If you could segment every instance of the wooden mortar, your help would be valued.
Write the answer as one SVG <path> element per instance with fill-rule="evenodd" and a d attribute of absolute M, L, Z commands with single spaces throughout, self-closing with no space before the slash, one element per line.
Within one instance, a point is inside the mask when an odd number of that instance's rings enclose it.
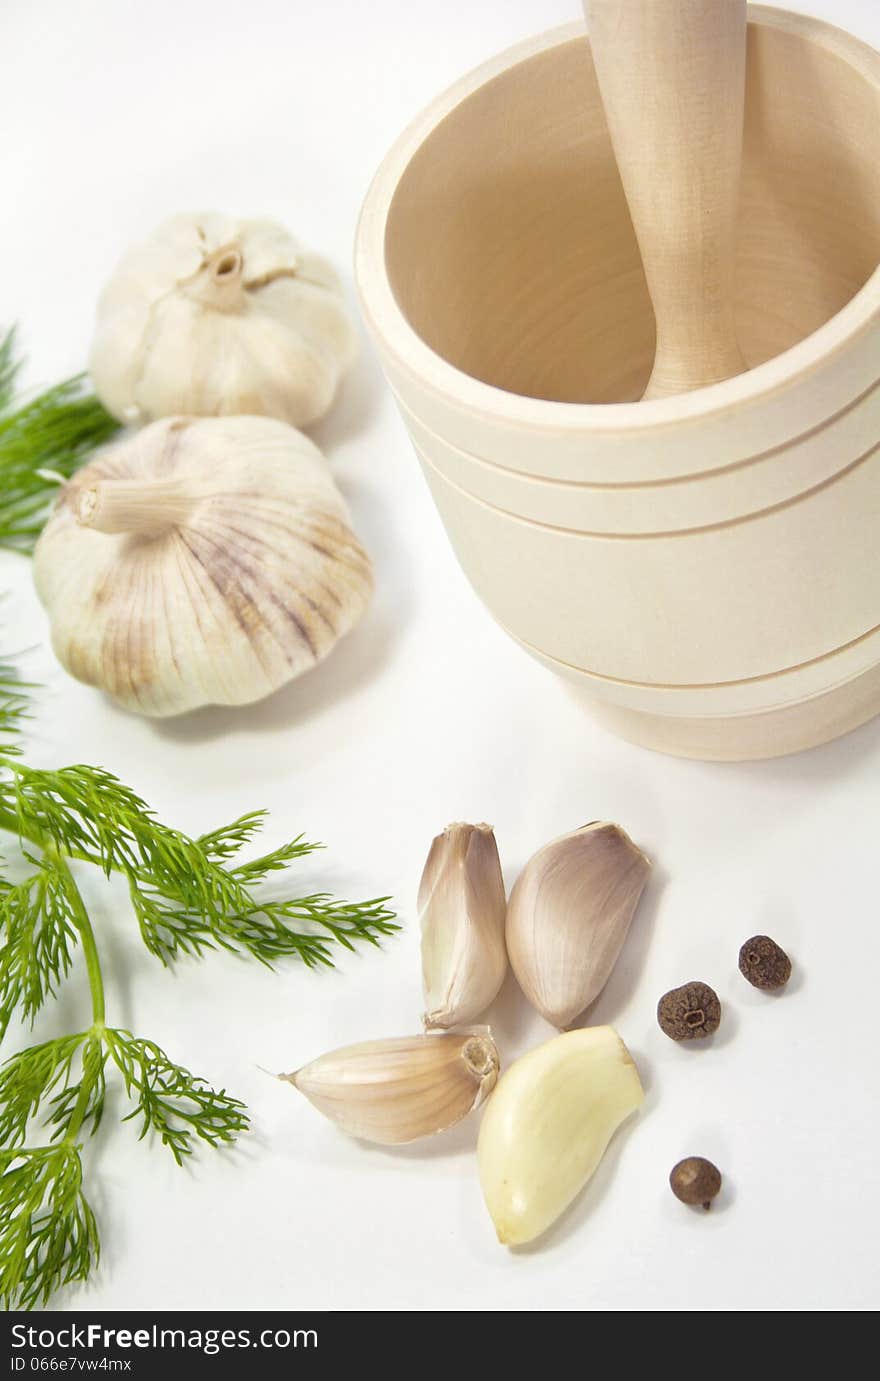
<path fill-rule="evenodd" d="M 690 393 L 640 402 L 654 359 L 654 318 L 582 25 L 571 25 L 527 40 L 466 77 L 419 116 L 388 154 L 367 196 L 357 234 L 356 271 L 363 308 L 458 559 L 489 611 L 535 656 L 585 687 L 602 718 L 626 738 L 676 754 L 724 759 L 770 756 L 814 745 L 855 727 L 880 711 L 880 169 L 880 54 L 833 27 L 805 16 L 753 5 L 749 9 L 744 141 L 735 278 L 736 335 L 750 371 Z"/>

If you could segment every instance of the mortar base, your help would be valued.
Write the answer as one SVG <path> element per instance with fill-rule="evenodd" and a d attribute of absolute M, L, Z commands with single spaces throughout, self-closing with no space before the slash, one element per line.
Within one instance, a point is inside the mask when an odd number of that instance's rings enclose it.
<path fill-rule="evenodd" d="M 880 713 L 880 666 L 875 666 L 833 689 L 795 704 L 758 713 L 721 717 L 694 717 L 653 714 L 616 705 L 586 692 L 579 672 L 538 654 L 538 659 L 568 680 L 580 686 L 592 716 L 612 733 L 636 745 L 674 756 L 709 761 L 743 761 L 773 758 L 809 749 L 833 740 L 865 724 Z"/>

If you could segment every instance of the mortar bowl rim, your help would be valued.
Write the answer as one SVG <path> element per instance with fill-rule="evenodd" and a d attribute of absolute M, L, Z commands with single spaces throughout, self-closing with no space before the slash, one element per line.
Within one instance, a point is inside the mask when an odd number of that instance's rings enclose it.
<path fill-rule="evenodd" d="M 680 430 L 693 424 L 718 421 L 743 408 L 760 407 L 797 386 L 810 387 L 811 377 L 876 329 L 880 318 L 880 264 L 853 297 L 823 325 L 782 353 L 743 374 L 687 394 L 647 401 L 611 403 L 562 402 L 509 392 L 466 373 L 434 351 L 412 327 L 393 292 L 385 264 L 385 241 L 388 218 L 395 192 L 413 156 L 449 114 L 479 88 L 531 57 L 585 34 L 585 23 L 577 21 L 552 28 L 527 38 L 482 63 L 438 96 L 409 124 L 385 156 L 366 193 L 355 234 L 354 274 L 362 310 L 372 333 L 396 371 L 446 406 L 493 425 L 539 436 L 579 438 L 628 437 L 635 441 L 646 431 L 656 440 L 658 429 Z M 834 52 L 880 90 L 880 53 L 848 32 L 811 16 L 763 5 L 749 5 L 749 22 L 787 30 Z"/>

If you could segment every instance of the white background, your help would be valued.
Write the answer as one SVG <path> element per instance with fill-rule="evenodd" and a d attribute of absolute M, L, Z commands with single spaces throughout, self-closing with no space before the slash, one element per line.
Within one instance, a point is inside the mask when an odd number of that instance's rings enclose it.
<path fill-rule="evenodd" d="M 156 1039 L 177 1059 L 248 1100 L 255 1132 L 230 1153 L 205 1152 L 185 1171 L 111 1115 L 87 1154 L 87 1189 L 99 1217 L 105 1253 L 90 1286 L 61 1297 L 65 1308 L 337 1309 L 866 1310 L 878 1305 L 877 1048 L 880 721 L 823 750 L 769 763 L 718 767 L 665 759 L 618 742 L 596 729 L 572 692 L 527 658 L 490 622 L 457 569 L 369 345 L 334 411 L 312 434 L 327 453 L 377 565 L 378 595 L 366 621 L 322 667 L 262 705 L 241 711 L 209 710 L 164 725 L 130 717 L 64 675 L 51 658 L 25 559 L 0 557 L 4 647 L 30 649 L 21 666 L 44 683 L 32 732 L 32 761 L 102 763 L 139 789 L 169 822 L 195 833 L 257 805 L 272 809 L 272 843 L 303 829 L 329 847 L 300 871 L 302 882 L 353 897 L 393 892 L 406 930 L 380 952 L 343 956 L 336 973 L 312 974 L 292 962 L 275 974 L 222 955 L 166 972 L 141 950 L 123 893 L 84 876 L 105 959 L 109 1019 Z M 497 0 L 447 6 L 387 0 L 310 3 L 153 0 L 6 0 L 0 21 L 0 319 L 21 321 L 29 384 L 46 384 L 84 365 L 97 291 L 120 251 L 170 212 L 210 208 L 276 217 L 348 271 L 356 214 L 372 172 L 406 120 L 460 74 L 528 33 L 577 16 L 575 0 Z M 619 1137 L 587 1192 L 538 1248 L 513 1254 L 496 1245 L 475 1178 L 476 1119 L 434 1141 L 394 1153 L 349 1142 L 293 1091 L 256 1068 L 289 1069 L 342 1042 L 416 1030 L 421 1008 L 414 893 L 430 837 L 451 818 L 493 820 L 508 878 L 548 838 L 597 816 L 621 821 L 658 865 L 623 958 L 591 1016 L 616 1023 L 634 1051 L 649 1091 L 643 1115 Z M 715 984 L 725 1004 L 724 1025 L 709 1049 L 677 1048 L 657 1030 L 653 1008 L 664 989 L 696 976 Z M 796 967 L 787 993 L 774 999 L 750 989 L 735 969 L 739 943 L 755 931 L 770 931 L 791 951 Z M 685 1153 L 706 1153 L 725 1171 L 724 1198 L 703 1217 L 676 1203 L 665 1184 L 670 1166 Z M 551 1033 L 508 985 L 491 1016 L 505 1061 Z M 803 6 L 880 45 L 880 16 L 871 0 L 828 0 Z M 38 1024 L 39 1034 L 70 1029 L 88 1018 L 80 974 Z"/>

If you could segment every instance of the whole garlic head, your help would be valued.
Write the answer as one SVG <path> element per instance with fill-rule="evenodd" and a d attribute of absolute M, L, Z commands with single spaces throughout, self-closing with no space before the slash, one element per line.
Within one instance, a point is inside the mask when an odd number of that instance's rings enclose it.
<path fill-rule="evenodd" d="M 79 680 L 101 687 L 127 708 L 153 716 L 175 715 L 205 704 L 241 704 L 259 700 L 320 661 L 363 614 L 373 586 L 369 559 L 350 527 L 347 509 L 317 448 L 306 437 L 277 420 L 253 417 L 207 419 L 167 418 L 102 451 L 66 485 L 34 551 L 36 590 L 49 615 L 53 648 L 64 667 Z"/>
<path fill-rule="evenodd" d="M 160 226 L 146 242 L 131 249 L 122 259 L 100 297 L 89 366 L 95 391 L 108 410 L 120 420 L 138 424 L 177 414 L 204 416 L 250 414 L 274 416 L 300 428 L 318 419 L 330 406 L 340 378 L 356 353 L 356 334 L 334 270 L 324 259 L 302 250 L 284 228 L 270 221 L 236 219 L 216 213 L 179 215 Z"/>

